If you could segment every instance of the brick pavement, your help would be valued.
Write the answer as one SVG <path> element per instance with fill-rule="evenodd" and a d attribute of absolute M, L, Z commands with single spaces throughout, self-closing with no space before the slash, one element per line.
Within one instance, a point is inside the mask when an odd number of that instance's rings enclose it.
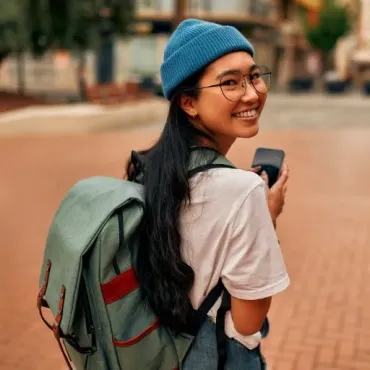
<path fill-rule="evenodd" d="M 271 334 L 263 346 L 271 370 L 370 370 L 370 226 L 370 194 L 368 166 L 370 130 L 356 130 L 320 131 L 264 131 L 256 138 L 249 141 L 238 141 L 229 156 L 240 167 L 247 167 L 255 148 L 259 145 L 284 148 L 291 168 L 291 177 L 286 209 L 278 225 L 278 231 L 292 283 L 288 290 L 274 298 L 270 316 L 272 327 Z M 59 202 L 69 187 L 78 179 L 92 175 L 120 176 L 124 162 L 131 148 L 143 148 L 155 138 L 155 132 L 125 133 L 67 136 L 0 138 L 0 264 L 1 297 L 0 304 L 0 370 L 20 369 L 25 370 L 66 369 L 51 334 L 41 322 L 36 309 L 39 270 L 48 226 Z"/>

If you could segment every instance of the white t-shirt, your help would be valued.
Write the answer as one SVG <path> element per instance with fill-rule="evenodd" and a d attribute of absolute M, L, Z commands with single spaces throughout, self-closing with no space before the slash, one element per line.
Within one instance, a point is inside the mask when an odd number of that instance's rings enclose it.
<path fill-rule="evenodd" d="M 267 205 L 267 189 L 263 180 L 257 175 L 251 172 L 237 169 L 217 168 L 195 175 L 191 180 L 191 205 L 183 208 L 180 217 L 183 258 L 193 269 L 195 273 L 195 281 L 190 296 L 193 307 L 197 309 L 216 284 L 221 276 L 224 285 L 228 292 L 233 296 L 240 299 L 252 300 L 265 298 L 276 294 L 287 288 L 289 284 L 289 279 Z M 236 339 L 250 349 L 257 347 L 261 339 L 260 332 L 250 336 L 243 336 L 235 330 L 230 311 L 225 317 L 225 331 L 228 336 Z M 216 304 L 208 314 L 214 321 L 221 302 L 220 298 Z"/>

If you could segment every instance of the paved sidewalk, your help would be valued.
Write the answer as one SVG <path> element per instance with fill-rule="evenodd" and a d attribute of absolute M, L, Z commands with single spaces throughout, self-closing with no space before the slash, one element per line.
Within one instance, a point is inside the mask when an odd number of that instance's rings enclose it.
<path fill-rule="evenodd" d="M 270 315 L 272 328 L 270 336 L 263 346 L 271 370 L 370 370 L 370 195 L 368 161 L 370 154 L 370 130 L 294 130 L 264 131 L 255 139 L 237 142 L 229 155 L 235 164 L 247 168 L 255 148 L 260 145 L 284 148 L 292 171 L 286 208 L 278 226 L 278 232 L 292 284 L 288 290 L 274 298 Z M 1 299 L 0 304 L 0 370 L 66 370 L 52 334 L 39 319 L 36 306 L 40 268 L 47 230 L 57 206 L 68 188 L 78 179 L 93 175 L 107 175 L 120 177 L 130 149 L 144 148 L 154 141 L 159 131 L 85 135 L 0 138 L 0 258 Z"/>
<path fill-rule="evenodd" d="M 149 98 L 138 101 L 125 103 L 120 106 L 105 106 L 85 103 L 77 104 L 53 106 L 48 107 L 40 106 L 35 106 L 0 114 L 0 136 L 12 136 L 28 134 L 46 135 L 53 134 L 62 134 L 83 133 L 116 129 L 133 129 L 162 121 L 166 114 L 167 106 L 167 102 L 160 98 Z"/>
<path fill-rule="evenodd" d="M 0 114 L 0 136 L 11 136 L 27 134 L 64 134 L 109 131 L 133 130 L 150 127 L 161 127 L 166 119 L 168 104 L 166 100 L 159 98 L 149 98 L 138 102 L 126 103 L 121 106 L 106 107 L 97 105 L 86 104 L 61 105 L 48 107 L 40 106 L 30 107 L 16 111 Z M 306 129 L 370 127 L 370 98 L 359 95 L 333 96 L 316 94 L 297 95 L 277 94 L 271 93 L 269 97 L 261 119 L 261 126 L 265 128 L 278 129 Z"/>

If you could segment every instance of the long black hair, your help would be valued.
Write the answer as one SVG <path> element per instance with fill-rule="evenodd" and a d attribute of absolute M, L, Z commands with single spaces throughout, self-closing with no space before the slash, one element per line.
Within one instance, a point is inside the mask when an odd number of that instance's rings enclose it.
<path fill-rule="evenodd" d="M 159 318 L 162 323 L 179 334 L 191 317 L 193 310 L 189 296 L 194 280 L 194 273 L 191 267 L 183 261 L 181 250 L 181 236 L 179 228 L 179 219 L 181 208 L 190 204 L 190 190 L 188 176 L 188 166 L 191 147 L 198 144 L 200 137 L 205 137 L 213 142 L 211 137 L 194 126 L 190 121 L 188 116 L 180 106 L 179 100 L 182 93 L 197 99 L 199 92 L 197 88 L 200 77 L 204 74 L 204 69 L 190 77 L 177 88 L 171 100 L 167 120 L 159 140 L 150 149 L 139 152 L 143 159 L 145 167 L 142 181 L 145 187 L 145 197 L 146 205 L 143 226 L 142 238 L 138 252 L 137 275 L 144 297 Z M 129 162 L 127 169 L 129 180 L 133 163 Z"/>

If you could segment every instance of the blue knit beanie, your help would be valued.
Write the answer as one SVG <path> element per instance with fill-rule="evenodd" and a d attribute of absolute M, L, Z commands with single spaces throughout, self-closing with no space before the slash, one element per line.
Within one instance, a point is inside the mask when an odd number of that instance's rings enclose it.
<path fill-rule="evenodd" d="M 237 29 L 231 26 L 223 26 L 215 23 L 194 19 L 187 19 L 181 23 L 172 35 L 166 47 L 164 54 L 164 61 L 160 68 L 164 97 L 169 100 L 176 87 L 187 78 L 202 68 L 226 54 L 236 51 L 245 51 L 254 56 L 254 51 L 252 46 L 249 42 Z"/>

